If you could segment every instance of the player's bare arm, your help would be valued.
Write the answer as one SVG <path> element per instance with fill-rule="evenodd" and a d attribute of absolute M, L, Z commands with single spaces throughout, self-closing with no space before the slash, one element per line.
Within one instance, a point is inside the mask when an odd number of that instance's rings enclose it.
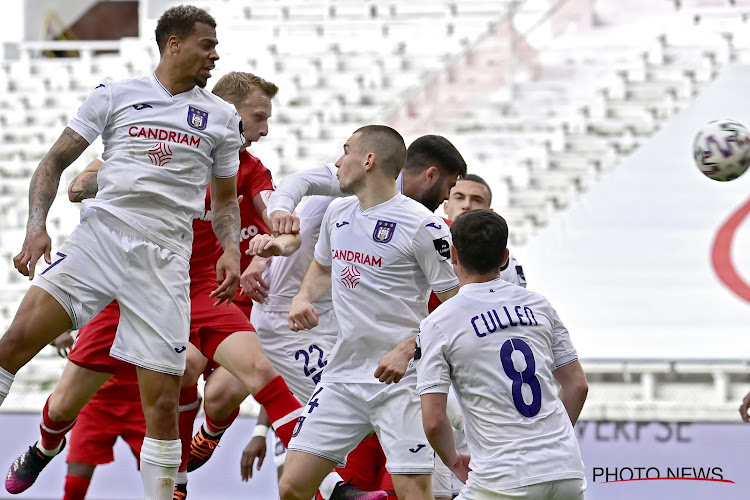
<path fill-rule="evenodd" d="M 405 340 L 384 356 L 380 361 L 374 375 L 379 381 L 387 384 L 399 382 L 406 372 L 409 364 L 415 354 L 417 334 L 414 335 Z"/>
<path fill-rule="evenodd" d="M 240 279 L 240 256 L 239 246 L 240 234 L 240 217 L 236 189 L 236 176 L 225 178 L 211 177 L 211 209 L 213 214 L 212 225 L 214 232 L 224 251 L 216 265 L 218 288 L 211 293 L 210 297 L 219 299 L 216 306 L 226 301 L 229 305 L 234 298 Z"/>
<path fill-rule="evenodd" d="M 312 303 L 323 295 L 327 290 L 331 288 L 331 267 L 322 265 L 315 259 L 313 259 L 304 277 L 297 294 L 292 301 L 289 314 L 289 326 L 291 330 L 296 332 L 305 329 L 310 329 L 318 326 L 319 314 Z"/>
<path fill-rule="evenodd" d="M 746 394 L 739 409 L 742 421 L 746 423 L 750 422 L 750 415 L 748 414 L 748 410 L 750 407 L 750 393 Z"/>
<path fill-rule="evenodd" d="M 560 367 L 553 371 L 553 375 L 555 379 L 561 386 L 559 396 L 565 407 L 572 424 L 575 425 L 583 407 L 588 391 L 588 386 L 585 374 L 579 361 L 572 362 Z"/>
<path fill-rule="evenodd" d="M 447 393 L 428 393 L 421 395 L 422 417 L 424 430 L 429 442 L 441 459 L 461 481 L 465 483 L 468 477 L 470 455 L 459 453 L 456 447 L 452 428 L 447 413 Z"/>
<path fill-rule="evenodd" d="M 97 175 L 103 164 L 102 160 L 95 159 L 73 179 L 68 188 L 68 194 L 71 202 L 80 202 L 86 199 L 94 198 L 98 191 L 98 184 Z"/>
<path fill-rule="evenodd" d="M 46 262 L 51 265 L 51 240 L 47 232 L 46 225 L 47 215 L 56 195 L 62 173 L 89 145 L 85 139 L 67 126 L 62 134 L 41 161 L 34 173 L 31 180 L 29 194 L 29 217 L 27 222 L 26 235 L 21 252 L 13 260 L 15 268 L 22 274 L 33 280 L 36 263 L 40 257 L 44 256 Z"/>
<path fill-rule="evenodd" d="M 250 255 L 263 257 L 284 256 L 288 256 L 295 252 L 301 245 L 301 237 L 298 232 L 297 234 L 289 234 L 279 235 L 275 237 L 271 235 L 263 234 L 258 234 L 250 240 L 248 249 L 245 254 Z"/>

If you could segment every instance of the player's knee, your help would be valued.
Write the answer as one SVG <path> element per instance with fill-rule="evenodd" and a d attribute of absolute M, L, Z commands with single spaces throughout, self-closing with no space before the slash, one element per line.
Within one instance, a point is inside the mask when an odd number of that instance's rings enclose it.
<path fill-rule="evenodd" d="M 253 372 L 257 374 L 261 377 L 264 382 L 268 381 L 276 377 L 278 374 L 269 359 L 262 353 L 253 357 Z"/>
<path fill-rule="evenodd" d="M 78 408 L 74 408 L 64 403 L 65 399 L 59 397 L 54 391 L 48 399 L 47 408 L 47 415 L 49 419 L 55 422 L 61 422 L 70 421 L 76 418 L 79 412 Z"/>
<path fill-rule="evenodd" d="M 301 491 L 299 487 L 290 481 L 282 475 L 281 479 L 279 481 L 279 492 L 280 500 L 308 500 L 310 496 Z"/>
<path fill-rule="evenodd" d="M 228 417 L 250 394 L 244 387 L 230 387 L 229 390 L 205 392 L 204 408 L 206 413 L 214 418 Z"/>

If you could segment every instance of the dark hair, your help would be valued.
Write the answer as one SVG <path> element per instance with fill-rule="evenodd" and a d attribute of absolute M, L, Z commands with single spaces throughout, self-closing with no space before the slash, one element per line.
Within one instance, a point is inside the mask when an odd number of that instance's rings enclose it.
<path fill-rule="evenodd" d="M 488 183 L 481 177 L 475 174 L 467 174 L 462 176 L 461 180 L 475 182 L 482 185 L 487 189 L 488 193 L 488 204 L 492 205 L 491 204 L 492 198 L 492 191 Z"/>
<path fill-rule="evenodd" d="M 353 134 L 360 133 L 361 138 L 359 143 L 363 152 L 367 153 L 371 152 L 375 154 L 381 167 L 384 172 L 389 173 L 396 179 L 404 165 L 407 155 L 405 143 L 403 137 L 394 129 L 390 127 L 382 125 L 367 125 L 356 130 Z"/>
<path fill-rule="evenodd" d="M 477 209 L 465 212 L 458 216 L 451 226 L 452 240 L 457 252 L 457 257 L 462 266 L 470 271 L 483 274 L 495 271 L 499 272 L 502 265 L 508 237 L 508 229 L 506 221 L 498 214 L 489 210 Z"/>
<path fill-rule="evenodd" d="M 202 23 L 216 29 L 216 20 L 206 11 L 197 7 L 189 5 L 180 5 L 169 9 L 162 14 L 157 23 L 155 31 L 156 40 L 160 53 L 163 53 L 166 43 L 170 36 L 176 36 L 180 38 L 185 38 L 194 32 L 196 23 Z"/>
<path fill-rule="evenodd" d="M 462 177 L 466 175 L 467 169 L 466 163 L 462 156 L 452 143 L 442 136 L 436 135 L 425 135 L 412 142 L 407 151 L 407 158 L 404 169 L 409 170 L 417 170 L 421 171 L 431 166 L 435 166 L 444 173 L 457 175 Z"/>

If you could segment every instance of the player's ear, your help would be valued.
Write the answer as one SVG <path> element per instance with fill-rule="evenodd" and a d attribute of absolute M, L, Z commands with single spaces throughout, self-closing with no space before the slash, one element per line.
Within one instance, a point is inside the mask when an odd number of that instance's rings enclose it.
<path fill-rule="evenodd" d="M 431 180 L 438 175 L 438 170 L 436 166 L 431 166 L 426 169 L 425 168 L 424 174 L 426 179 Z"/>
<path fill-rule="evenodd" d="M 457 251 L 455 246 L 451 244 L 450 249 L 450 256 L 451 264 L 455 267 L 458 263 Z M 507 253 L 507 248 L 506 251 Z M 507 259 L 507 254 L 506 257 Z"/>
<path fill-rule="evenodd" d="M 509 250 L 507 247 L 504 252 L 504 254 L 503 259 L 501 264 L 501 268 L 505 267 L 508 261 L 509 255 Z"/>

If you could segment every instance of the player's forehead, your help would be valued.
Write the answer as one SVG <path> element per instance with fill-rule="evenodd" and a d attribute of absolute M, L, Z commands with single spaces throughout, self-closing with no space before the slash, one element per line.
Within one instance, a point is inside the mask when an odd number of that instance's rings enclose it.
<path fill-rule="evenodd" d="M 356 132 L 350 136 L 344 144 L 345 149 L 346 148 L 350 148 L 355 146 L 359 141 L 361 136 L 361 132 Z"/>
<path fill-rule="evenodd" d="M 480 196 L 485 199 L 487 198 L 489 193 L 484 185 L 478 182 L 470 180 L 458 180 L 455 186 L 451 189 L 451 194 L 456 193 L 460 193 L 466 196 L 474 195 L 476 196 Z"/>
<path fill-rule="evenodd" d="M 218 41 L 215 28 L 214 28 L 207 24 L 200 22 L 195 22 L 193 28 L 193 29 L 185 38 L 185 40 L 190 40 L 199 43 L 203 43 L 207 42 L 217 46 Z"/>

